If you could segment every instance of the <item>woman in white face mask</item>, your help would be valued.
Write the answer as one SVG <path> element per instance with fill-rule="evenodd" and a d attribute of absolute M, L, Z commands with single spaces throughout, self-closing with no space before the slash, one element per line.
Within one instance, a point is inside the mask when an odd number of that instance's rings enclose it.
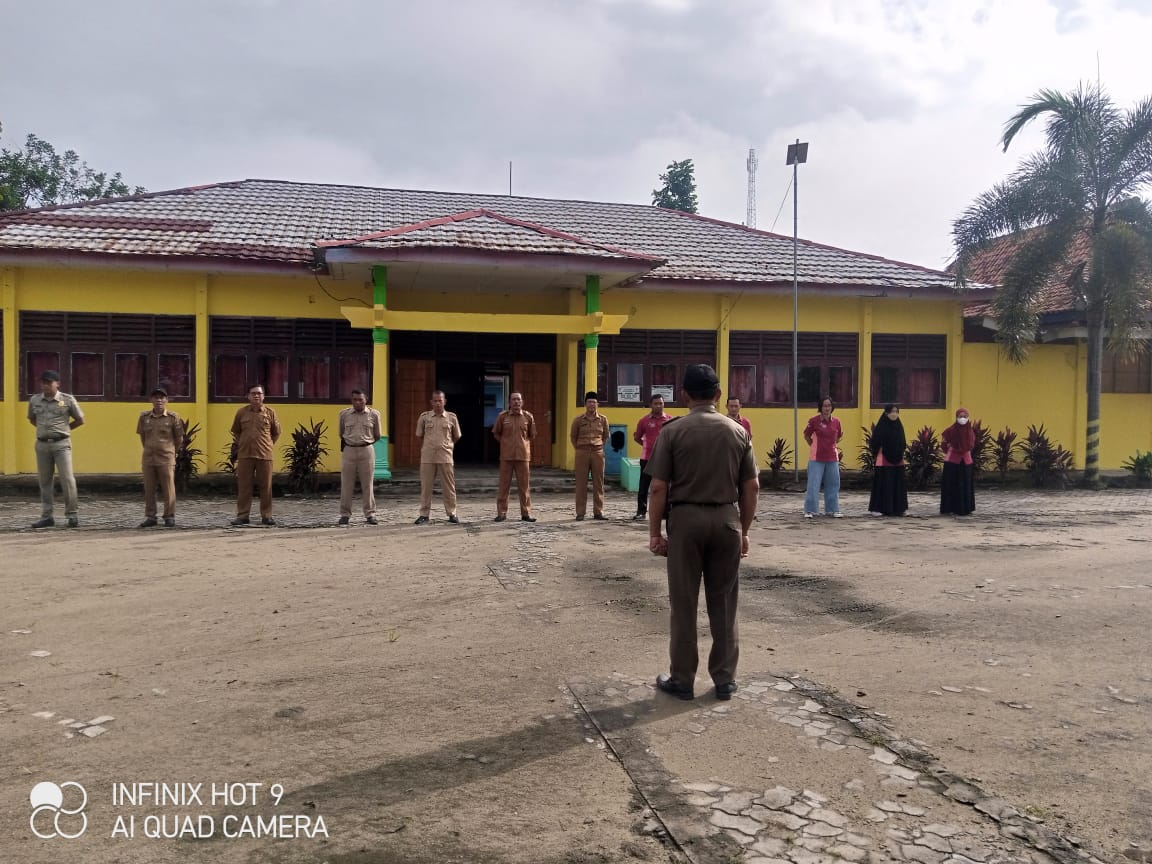
<path fill-rule="evenodd" d="M 971 452 L 975 443 L 975 435 L 970 423 L 969 412 L 964 407 L 956 411 L 956 422 L 943 432 L 942 443 L 945 454 L 942 478 L 940 512 L 944 515 L 950 514 L 960 516 L 968 515 L 975 510 L 973 461 Z"/>

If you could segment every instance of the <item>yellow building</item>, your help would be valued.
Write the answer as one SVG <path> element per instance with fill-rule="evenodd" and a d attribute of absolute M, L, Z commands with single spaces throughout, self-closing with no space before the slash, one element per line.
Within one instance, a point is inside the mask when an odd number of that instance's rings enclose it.
<path fill-rule="evenodd" d="M 966 341 L 962 302 L 946 273 L 803 241 L 798 248 L 798 370 L 793 372 L 792 238 L 648 206 L 250 180 L 0 215 L 0 474 L 34 473 L 33 428 L 25 421 L 26 403 L 43 369 L 56 368 L 85 411 L 88 423 L 77 434 L 74 459 L 78 473 L 136 473 L 140 461 L 134 419 L 157 382 L 169 388 L 172 408 L 201 427 L 199 445 L 212 472 L 229 444 L 229 426 L 250 382 L 263 383 L 287 430 L 310 418 L 332 424 L 354 386 L 365 389 L 386 420 L 386 439 L 377 450 L 377 476 L 419 460 L 412 429 L 433 388 L 443 389 L 464 430 L 457 461 L 479 465 L 497 459 L 488 429 L 512 390 L 521 391 L 540 426 L 534 461 L 569 468 L 574 457 L 566 434 L 587 390 L 598 390 L 605 415 L 623 430 L 615 456 L 639 455 L 630 433 L 654 393 L 665 395 L 674 414 L 685 364 L 713 363 L 751 422 L 759 461 L 776 436 L 793 441 L 793 379 L 801 428 L 823 393 L 836 399 L 850 465 L 861 435 L 885 402 L 900 402 L 910 433 L 923 424 L 943 429 L 960 403 L 994 429 L 1041 423 L 1082 458 L 1083 354 L 1077 345 L 1044 346 L 1030 366 L 1012 368 L 987 341 Z M 1105 398 L 1103 468 L 1115 468 L 1137 448 L 1152 450 L 1152 379 L 1139 394 L 1110 394 Z"/>

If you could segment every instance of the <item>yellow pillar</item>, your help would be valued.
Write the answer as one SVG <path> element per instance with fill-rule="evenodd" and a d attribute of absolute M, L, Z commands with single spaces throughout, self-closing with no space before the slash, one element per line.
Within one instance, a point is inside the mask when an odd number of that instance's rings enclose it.
<path fill-rule="evenodd" d="M 213 471 L 216 453 L 211 445 L 212 437 L 209 419 L 209 372 L 212 361 L 209 346 L 209 276 L 201 275 L 196 279 L 193 291 L 194 297 L 195 356 L 194 371 L 195 414 L 202 429 L 199 435 L 205 453 L 206 471 Z"/>
<path fill-rule="evenodd" d="M 389 467 L 389 428 L 388 424 L 389 410 L 389 352 L 388 347 L 389 331 L 382 326 L 373 327 L 373 382 L 371 395 L 373 407 L 381 413 L 381 438 L 374 446 L 375 455 L 374 478 L 388 480 L 392 477 Z M 387 268 L 383 266 L 372 267 L 374 313 L 382 313 L 387 307 L 386 287 L 387 283 Z"/>
<path fill-rule="evenodd" d="M 871 425 L 871 395 L 872 345 L 873 327 L 873 301 L 865 298 L 862 302 L 862 309 L 860 333 L 860 341 L 858 347 L 858 427 L 867 427 Z"/>
<path fill-rule="evenodd" d="M 3 317 L 4 332 L 3 347 L 3 398 L 0 403 L 0 474 L 17 474 L 16 447 L 17 424 L 20 419 L 18 410 L 22 400 L 19 378 L 18 317 L 16 306 L 16 273 L 14 268 L 0 268 L 0 313 Z"/>
<path fill-rule="evenodd" d="M 732 395 L 729 391 L 730 375 L 730 346 L 729 341 L 730 329 L 731 299 L 730 295 L 720 295 L 720 322 L 717 331 L 717 361 L 716 371 L 725 399 Z"/>
<path fill-rule="evenodd" d="M 1083 469 L 1087 448 L 1087 425 L 1088 419 L 1087 390 L 1088 346 L 1086 340 L 1079 340 L 1076 344 L 1076 353 L 1075 418 L 1072 450 L 1074 457 L 1074 467 Z"/>

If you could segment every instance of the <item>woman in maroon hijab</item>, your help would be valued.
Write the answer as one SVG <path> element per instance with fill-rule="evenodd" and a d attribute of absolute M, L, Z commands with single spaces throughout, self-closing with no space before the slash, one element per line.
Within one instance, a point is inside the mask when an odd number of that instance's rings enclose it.
<path fill-rule="evenodd" d="M 956 412 L 956 422 L 943 431 L 942 441 L 945 457 L 942 479 L 940 513 L 946 515 L 966 516 L 975 510 L 973 461 L 971 453 L 975 443 L 975 435 L 970 424 L 969 413 L 966 408 L 959 408 Z"/>

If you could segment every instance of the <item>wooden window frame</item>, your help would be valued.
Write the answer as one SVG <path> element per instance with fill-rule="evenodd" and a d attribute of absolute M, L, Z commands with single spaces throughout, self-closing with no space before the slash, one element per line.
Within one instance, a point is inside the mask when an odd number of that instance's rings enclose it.
<path fill-rule="evenodd" d="M 597 356 L 598 366 L 597 391 L 601 397 L 600 405 L 604 407 L 646 409 L 651 402 L 653 382 L 653 366 L 675 365 L 677 379 L 672 400 L 665 398 L 668 407 L 684 407 L 679 400 L 684 370 L 687 365 L 701 363 L 716 366 L 716 332 L 712 330 L 625 329 L 618 335 L 600 336 Z M 638 364 L 642 366 L 642 381 L 640 387 L 639 401 L 619 401 L 617 386 L 619 365 Z M 583 406 L 585 349 L 581 341 L 578 346 L 578 371 L 577 404 Z"/>
<path fill-rule="evenodd" d="M 1152 340 L 1147 340 L 1143 351 L 1130 360 L 1124 360 L 1105 348 L 1101 361 L 1101 392 L 1111 394 L 1152 394 Z M 1117 375 L 1124 375 L 1123 389 L 1117 382 Z M 1131 384 L 1127 381 L 1129 377 L 1133 379 Z M 1135 370 L 1124 368 L 1134 366 Z"/>
<path fill-rule="evenodd" d="M 195 316 L 121 313 L 91 313 L 24 310 L 20 314 L 19 334 L 20 384 L 26 398 L 41 391 L 34 377 L 44 370 L 30 369 L 28 358 L 33 353 L 55 353 L 59 359 L 62 391 L 70 393 L 74 391 L 72 369 L 73 355 L 91 354 L 101 356 L 102 394 L 74 394 L 85 401 L 100 402 L 144 402 L 148 397 L 120 396 L 119 391 L 117 356 L 129 354 L 146 356 L 146 390 L 165 383 L 158 380 L 160 355 L 185 354 L 190 358 L 190 369 L 195 370 Z M 195 374 L 190 374 L 188 395 L 169 395 L 172 402 L 195 401 Z"/>
<path fill-rule="evenodd" d="M 872 338 L 872 355 L 870 408 L 880 408 L 891 402 L 910 408 L 945 408 L 947 399 L 947 335 L 939 334 L 873 333 Z M 913 386 L 912 375 L 918 371 L 936 371 L 939 376 L 939 390 L 936 398 L 931 400 L 913 398 Z M 879 383 L 880 369 L 895 369 L 897 373 L 896 394 L 881 395 Z"/>
<path fill-rule="evenodd" d="M 307 404 L 346 404 L 350 394 L 340 392 L 341 360 L 364 364 L 368 380 L 359 386 L 371 393 L 373 366 L 373 347 L 371 330 L 353 327 L 344 319 L 316 318 L 284 318 L 237 316 L 212 316 L 209 320 L 209 342 L 210 368 L 209 401 L 216 403 L 241 403 L 247 400 L 246 394 L 221 395 L 217 393 L 217 362 L 222 357 L 243 357 L 245 362 L 247 380 L 245 386 L 258 383 L 266 386 L 266 399 L 271 402 Z M 305 361 L 327 361 L 329 384 L 327 397 L 305 397 L 301 395 L 304 383 L 303 370 Z M 286 392 L 267 392 L 268 382 L 261 380 L 265 363 L 270 358 L 283 358 L 286 366 L 285 381 Z"/>
<path fill-rule="evenodd" d="M 748 402 L 742 401 L 742 407 L 791 408 L 793 404 L 791 389 L 796 377 L 793 373 L 793 332 L 789 331 L 732 331 L 729 335 L 730 368 L 751 366 L 755 368 L 751 395 Z M 802 398 L 799 404 L 815 406 L 820 398 L 829 393 L 831 368 L 848 368 L 850 372 L 850 396 L 836 399 L 837 407 L 857 408 L 859 397 L 859 334 L 852 332 L 821 332 L 805 331 L 797 334 L 797 361 L 801 368 L 819 368 L 818 394 L 812 399 Z M 789 392 L 786 400 L 765 398 L 764 376 L 768 367 L 785 367 L 788 373 Z"/>

